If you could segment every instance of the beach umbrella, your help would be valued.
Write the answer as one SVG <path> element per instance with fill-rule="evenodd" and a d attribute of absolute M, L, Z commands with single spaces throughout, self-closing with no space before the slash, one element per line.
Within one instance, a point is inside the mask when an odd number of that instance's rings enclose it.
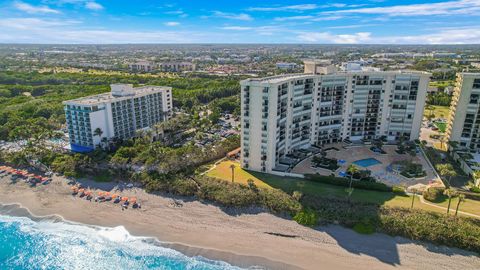
<path fill-rule="evenodd" d="M 120 196 L 117 194 L 113 194 L 112 197 L 114 199 Z"/>
<path fill-rule="evenodd" d="M 110 196 L 111 195 L 110 192 L 106 192 L 102 195 L 106 196 Z"/>
<path fill-rule="evenodd" d="M 128 201 L 128 197 L 123 197 L 122 196 L 121 201 Z"/>
<path fill-rule="evenodd" d="M 129 201 L 133 203 L 134 203 L 138 200 L 134 197 L 132 197 L 132 199 L 131 197 Z"/>
<path fill-rule="evenodd" d="M 105 194 L 103 193 L 105 192 L 99 191 L 97 192 L 98 196 L 102 196 Z"/>

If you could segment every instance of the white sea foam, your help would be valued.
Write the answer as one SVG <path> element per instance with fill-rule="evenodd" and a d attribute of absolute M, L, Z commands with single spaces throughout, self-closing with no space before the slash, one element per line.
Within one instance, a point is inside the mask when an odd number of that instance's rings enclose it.
<path fill-rule="evenodd" d="M 36 269 L 40 268 L 51 269 L 193 269 L 209 270 L 214 269 L 240 269 L 221 261 L 214 261 L 199 257 L 189 257 L 171 248 L 162 247 L 159 242 L 152 238 L 132 236 L 123 226 L 112 228 L 89 226 L 67 222 L 53 222 L 47 219 L 37 222 L 25 217 L 12 217 L 0 215 L 0 224 L 15 224 L 17 231 L 21 233 L 21 240 L 25 242 L 14 258 L 4 263 L 10 263 L 19 268 L 0 264 L 0 268 L 4 267 L 16 269 Z"/>

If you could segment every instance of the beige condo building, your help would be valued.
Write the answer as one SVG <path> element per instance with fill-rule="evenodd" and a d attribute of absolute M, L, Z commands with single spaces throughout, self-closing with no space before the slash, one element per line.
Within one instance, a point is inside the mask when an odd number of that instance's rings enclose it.
<path fill-rule="evenodd" d="M 310 74 L 295 74 L 261 78 L 248 79 L 241 82 L 241 106 L 242 124 L 241 143 L 242 150 L 241 163 L 243 168 L 264 172 L 281 171 L 280 161 L 288 154 L 297 149 L 305 148 L 343 141 L 364 142 L 383 137 L 393 142 L 403 136 L 413 140 L 419 136 L 430 73 L 423 72 L 390 71 L 386 72 L 335 72 L 326 74 L 329 64 L 312 62 L 308 69 Z"/>

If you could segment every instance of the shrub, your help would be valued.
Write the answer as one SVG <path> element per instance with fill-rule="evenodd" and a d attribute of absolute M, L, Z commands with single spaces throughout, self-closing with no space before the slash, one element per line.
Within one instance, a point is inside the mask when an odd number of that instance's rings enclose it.
<path fill-rule="evenodd" d="M 353 226 L 353 230 L 361 234 L 373 234 L 375 231 L 375 225 L 373 225 L 369 219 L 364 219 L 366 220 L 363 220 L 359 223 L 358 223 Z"/>
<path fill-rule="evenodd" d="M 316 174 L 314 175 L 306 175 L 306 179 L 311 181 L 329 184 L 348 187 L 350 183 L 350 180 L 346 178 L 327 176 L 323 176 Z M 379 182 L 357 181 L 353 181 L 351 185 L 355 188 L 380 191 L 387 192 L 391 192 L 393 189 L 385 184 Z"/>
<path fill-rule="evenodd" d="M 396 185 L 398 186 L 393 186 L 392 188 L 392 192 L 399 195 L 405 195 L 405 188 L 401 186 Z"/>
<path fill-rule="evenodd" d="M 403 208 L 393 208 L 379 205 L 375 203 L 355 202 L 351 202 L 345 199 L 319 197 L 317 196 L 305 195 L 302 201 L 306 207 L 316 210 L 318 214 L 319 223 L 337 223 L 352 228 L 360 233 L 370 233 L 376 231 L 382 232 L 391 235 L 406 237 L 415 240 L 428 241 L 438 245 L 443 245 L 460 248 L 476 252 L 480 252 L 480 220 L 471 218 L 447 216 L 444 214 L 439 214 L 422 210 Z"/>
<path fill-rule="evenodd" d="M 303 210 L 297 213 L 293 218 L 296 222 L 302 225 L 309 226 L 314 226 L 317 224 L 318 220 L 318 215 L 316 211 L 311 209 L 303 209 Z"/>
<path fill-rule="evenodd" d="M 469 218 L 454 217 L 420 210 L 401 208 L 382 208 L 380 214 L 380 225 L 381 231 L 391 235 L 397 235 L 406 237 L 415 240 L 429 241 L 438 245 L 443 245 L 460 248 L 476 252 L 480 252 L 480 220 Z"/>
<path fill-rule="evenodd" d="M 472 186 L 471 188 L 470 186 L 470 191 L 476 193 L 480 193 L 480 187 Z"/>
<path fill-rule="evenodd" d="M 434 202 L 443 194 L 444 190 L 444 188 L 435 187 L 431 187 L 426 190 L 422 193 L 424 199 L 429 201 Z"/>

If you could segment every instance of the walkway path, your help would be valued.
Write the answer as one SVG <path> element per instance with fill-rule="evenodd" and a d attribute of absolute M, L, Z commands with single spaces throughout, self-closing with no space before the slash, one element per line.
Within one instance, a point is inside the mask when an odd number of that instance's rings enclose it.
<path fill-rule="evenodd" d="M 448 208 L 441 206 L 425 201 L 422 195 L 414 194 L 418 197 L 419 197 L 421 203 L 424 204 L 437 208 L 442 209 L 446 212 Z M 458 213 L 469 216 L 474 217 L 480 219 L 480 215 L 477 215 L 466 212 L 460 211 L 458 211 Z M 456 211 L 451 207 L 450 210 L 452 211 Z M 406 193 L 410 196 L 413 194 L 411 193 Z"/>

